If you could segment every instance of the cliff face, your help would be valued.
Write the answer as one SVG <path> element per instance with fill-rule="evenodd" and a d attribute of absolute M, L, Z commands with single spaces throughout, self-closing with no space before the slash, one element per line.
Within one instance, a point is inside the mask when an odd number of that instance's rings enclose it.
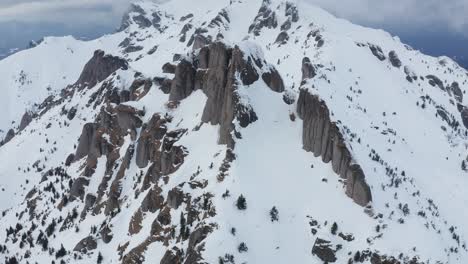
<path fill-rule="evenodd" d="M 313 152 L 316 157 L 321 157 L 323 162 L 327 163 L 331 162 L 333 171 L 345 180 L 346 190 L 346 194 L 358 204 L 362 206 L 366 206 L 372 201 L 372 197 L 370 188 L 366 182 L 364 173 L 359 165 L 354 163 L 355 162 L 347 146 L 339 129 L 336 124 L 330 120 L 330 113 L 328 108 L 325 103 L 318 98 L 318 96 L 310 94 L 307 89 L 301 89 L 297 105 L 297 111 L 300 118 L 303 119 L 303 128 L 302 139 L 305 150 Z"/>

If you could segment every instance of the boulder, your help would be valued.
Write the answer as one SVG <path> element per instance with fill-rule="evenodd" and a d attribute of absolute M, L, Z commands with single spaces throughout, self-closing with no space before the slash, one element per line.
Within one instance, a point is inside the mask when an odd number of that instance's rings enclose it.
<path fill-rule="evenodd" d="M 165 63 L 162 67 L 163 73 L 166 73 L 175 74 L 176 69 L 176 65 L 169 63 Z"/>
<path fill-rule="evenodd" d="M 74 248 L 73 251 L 84 253 L 88 253 L 88 252 L 96 249 L 97 247 L 97 243 L 94 237 L 90 236 L 88 236 L 80 241 Z"/>
<path fill-rule="evenodd" d="M 327 241 L 320 238 L 317 238 L 312 249 L 312 254 L 316 256 L 320 259 L 326 263 L 333 263 L 337 261 L 335 251 L 332 247 L 330 241 Z"/>
<path fill-rule="evenodd" d="M 382 61 L 386 60 L 386 57 L 383 52 L 381 48 L 381 47 L 378 46 L 373 44 L 369 44 L 369 48 L 374 56 L 378 58 L 381 62 Z"/>
<path fill-rule="evenodd" d="M 13 129 L 9 129 L 3 141 L 2 140 L 2 144 L 6 144 L 7 143 L 13 139 L 15 135 L 15 133 Z"/>
<path fill-rule="evenodd" d="M 176 187 L 174 188 L 168 192 L 167 201 L 167 203 L 170 208 L 177 209 L 182 203 L 184 199 L 184 193 L 180 188 Z"/>
<path fill-rule="evenodd" d="M 279 93 L 283 92 L 285 88 L 284 85 L 283 81 L 279 73 L 275 68 L 271 68 L 271 70 L 262 74 L 262 78 L 265 83 L 267 84 L 270 89 L 276 92 L 280 92 Z"/>
<path fill-rule="evenodd" d="M 402 63 L 397 54 L 395 51 L 390 51 L 388 55 L 389 57 L 389 59 L 391 63 L 394 67 L 399 68 L 402 66 Z"/>
<path fill-rule="evenodd" d="M 302 61 L 302 81 L 313 78 L 316 76 L 316 72 L 315 68 L 308 57 L 304 57 Z"/>
<path fill-rule="evenodd" d="M 275 41 L 276 44 L 283 45 L 287 43 L 289 39 L 289 36 L 287 32 L 285 31 L 281 31 L 283 32 L 280 32 Z"/>

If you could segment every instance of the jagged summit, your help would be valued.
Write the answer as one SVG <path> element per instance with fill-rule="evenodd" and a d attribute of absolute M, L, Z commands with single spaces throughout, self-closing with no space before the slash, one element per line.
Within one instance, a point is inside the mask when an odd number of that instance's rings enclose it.
<path fill-rule="evenodd" d="M 468 185 L 466 143 L 468 135 L 467 72 L 450 59 L 429 57 L 411 48 L 385 32 L 353 25 L 303 1 L 252 0 L 174 0 L 161 2 L 140 1 L 133 4 L 124 18 L 119 32 L 86 43 L 72 38 L 46 38 L 37 46 L 0 61 L 0 87 L 7 87 L 0 102 L 6 115 L 0 116 L 0 158 L 1 196 L 0 255 L 7 263 L 206 263 L 464 263 L 468 260 L 464 186 Z"/>

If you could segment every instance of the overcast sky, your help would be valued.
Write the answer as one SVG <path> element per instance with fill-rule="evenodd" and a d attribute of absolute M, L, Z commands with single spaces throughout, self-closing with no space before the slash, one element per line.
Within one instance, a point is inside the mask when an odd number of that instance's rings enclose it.
<path fill-rule="evenodd" d="M 433 55 L 445 54 L 454 57 L 468 57 L 468 0 L 325 0 L 298 0 L 313 2 L 336 15 L 350 20 L 359 24 L 385 29 L 415 47 Z M 93 38 L 105 33 L 111 32 L 119 25 L 122 15 L 128 7 L 130 0 L 0 0 L 0 53 L 14 47 L 24 47 L 30 39 L 38 39 L 46 35 L 66 35 L 71 34 L 77 37 Z"/>

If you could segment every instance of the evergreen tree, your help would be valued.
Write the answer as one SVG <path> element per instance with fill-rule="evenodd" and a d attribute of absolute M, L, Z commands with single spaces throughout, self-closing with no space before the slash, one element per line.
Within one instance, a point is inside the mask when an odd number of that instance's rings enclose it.
<path fill-rule="evenodd" d="M 241 210 L 245 210 L 247 209 L 247 205 L 245 197 L 242 195 L 240 195 L 237 200 L 237 203 L 236 204 L 238 209 Z"/>
<path fill-rule="evenodd" d="M 334 222 L 331 228 L 331 233 L 334 235 L 336 235 L 338 228 L 338 226 L 336 222 Z"/>
<path fill-rule="evenodd" d="M 279 213 L 275 205 L 270 211 L 271 222 L 279 221 L 279 215 L 278 215 Z"/>

